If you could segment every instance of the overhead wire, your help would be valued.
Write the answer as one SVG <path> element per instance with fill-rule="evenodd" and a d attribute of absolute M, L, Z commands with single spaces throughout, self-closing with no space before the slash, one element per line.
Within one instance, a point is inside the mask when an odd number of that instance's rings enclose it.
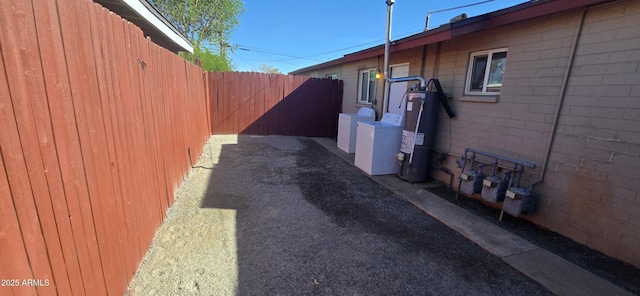
<path fill-rule="evenodd" d="M 290 57 L 296 59 L 307 59 L 319 61 L 323 61 L 324 60 L 309 58 L 307 57 L 297 56 L 289 54 L 273 52 L 256 49 L 252 49 L 247 46 L 239 45 L 237 49 L 239 50 L 256 52 L 261 53 L 277 55 L 282 56 Z"/>
<path fill-rule="evenodd" d="M 236 49 L 239 50 L 253 52 L 258 52 L 282 56 L 289 57 L 289 59 L 284 59 L 264 60 L 267 61 L 284 61 L 298 59 L 304 59 L 324 62 L 325 60 L 321 59 L 317 59 L 311 58 L 318 56 L 326 54 L 333 53 L 355 48 L 373 44 L 378 43 L 382 43 L 384 40 L 378 40 L 351 46 L 319 53 L 308 55 L 303 56 L 295 55 L 289 53 L 277 52 L 272 50 L 246 45 L 238 44 Z M 406 33 L 396 35 L 395 39 L 401 38 L 412 35 L 423 31 L 418 30 Z"/>
<path fill-rule="evenodd" d="M 271 61 L 272 58 L 273 60 L 273 56 L 271 56 L 262 52 L 255 51 L 256 54 L 266 57 L 268 59 L 259 59 L 243 58 L 243 60 L 248 61 L 246 60 L 253 61 L 252 63 L 249 64 L 253 64 L 253 65 L 254 70 L 257 66 L 255 66 L 256 63 L 262 63 L 269 61 Z M 292 65 L 298 67 L 299 67 L 302 65 L 293 63 L 287 61 L 283 61 L 284 63 Z M 253 63 L 253 62 L 257 62 L 255 63 Z"/>
<path fill-rule="evenodd" d="M 296 59 L 305 59 L 324 62 L 325 60 L 311 58 L 318 56 L 342 51 L 376 43 L 382 44 L 383 40 L 378 40 L 351 46 L 310 55 L 302 56 L 295 55 L 286 53 L 275 52 L 271 50 L 267 49 L 263 49 L 256 47 L 244 45 L 237 45 L 237 49 L 246 51 L 250 51 L 259 52 L 276 55 L 289 57 L 289 59 L 285 59 L 269 60 L 272 61 L 284 61 Z M 485 0 L 483 1 L 461 6 L 437 10 L 431 11 L 430 10 L 429 14 L 453 10 L 486 3 L 494 1 L 495 0 Z M 395 35 L 393 39 L 397 39 L 423 32 L 423 30 L 416 30 L 411 32 Z"/>

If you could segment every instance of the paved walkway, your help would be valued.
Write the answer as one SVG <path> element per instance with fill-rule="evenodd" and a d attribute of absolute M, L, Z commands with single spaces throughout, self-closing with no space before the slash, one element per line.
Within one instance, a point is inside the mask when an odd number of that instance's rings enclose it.
<path fill-rule="evenodd" d="M 548 251 L 457 206 L 419 187 L 403 181 L 393 175 L 371 176 L 370 178 L 407 200 L 423 211 L 464 236 L 489 252 L 497 256 L 510 266 L 526 275 L 556 294 L 561 295 L 631 295 L 633 294 L 592 273 Z M 353 154 L 348 154 L 338 149 L 335 142 L 327 138 L 315 138 L 317 142 L 347 162 L 353 165 Z"/>

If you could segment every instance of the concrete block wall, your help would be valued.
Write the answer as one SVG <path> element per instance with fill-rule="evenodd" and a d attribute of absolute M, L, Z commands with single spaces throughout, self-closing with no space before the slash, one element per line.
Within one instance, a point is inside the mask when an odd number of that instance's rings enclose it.
<path fill-rule="evenodd" d="M 640 267 L 640 223 L 636 218 L 640 213 L 640 31 L 640 3 L 636 1 L 619 1 L 607 5 L 590 9 L 586 14 L 564 100 L 544 182 L 536 188 L 538 200 L 536 212 L 525 218 L 591 247 Z M 442 43 L 433 66 L 446 92 L 454 97 L 451 103 L 459 116 L 451 121 L 441 111 L 437 139 L 437 149 L 458 156 L 467 146 L 535 163 L 539 166 L 524 178 L 523 186 L 539 178 L 565 73 L 582 10 L 542 18 Z M 470 52 L 501 47 L 508 47 L 507 63 L 501 94 L 494 98 L 496 103 L 476 102 L 473 97 L 463 95 Z M 444 182 L 449 182 L 449 175 L 435 171 L 435 177 Z M 454 156 L 444 161 L 447 167 L 455 168 Z"/>
<path fill-rule="evenodd" d="M 437 149 L 459 155 L 463 153 L 465 147 L 470 147 L 541 164 L 544 156 L 562 80 L 567 64 L 573 38 L 580 13 L 575 12 L 554 17 L 550 16 L 529 22 L 497 28 L 483 33 L 465 36 L 437 45 L 431 45 L 429 52 L 439 52 L 432 65 L 446 93 L 453 97 L 451 103 L 458 116 L 450 120 L 441 112 Z M 473 96 L 464 94 L 469 57 L 472 52 L 495 49 L 507 47 L 508 51 L 503 87 L 499 96 Z M 425 72 L 432 72 L 428 67 Z"/>
<path fill-rule="evenodd" d="M 640 210 L 640 1 L 621 1 L 610 5 L 592 9 L 587 13 L 578 45 L 551 155 L 544 190 L 545 202 L 540 208 L 541 224 L 553 229 L 593 248 L 611 254 L 640 267 L 640 222 L 637 218 Z"/>

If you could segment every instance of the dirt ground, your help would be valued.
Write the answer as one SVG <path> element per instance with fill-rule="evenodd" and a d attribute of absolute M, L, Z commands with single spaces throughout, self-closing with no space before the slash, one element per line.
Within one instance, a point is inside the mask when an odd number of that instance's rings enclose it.
<path fill-rule="evenodd" d="M 166 295 L 170 294 L 197 295 L 202 291 L 214 291 L 218 295 L 234 295 L 236 287 L 233 283 L 237 282 L 235 223 L 235 211 L 222 209 L 216 210 L 201 209 L 202 198 L 206 195 L 212 173 L 211 169 L 199 167 L 193 169 L 176 193 L 175 203 L 168 211 L 164 222 L 157 232 L 151 247 L 141 264 L 125 295 Z M 196 165 L 214 167 L 218 162 L 222 143 L 233 143 L 236 137 L 215 137 L 209 141 Z"/>
<path fill-rule="evenodd" d="M 548 291 L 528 278 L 370 179 L 311 139 L 290 137 L 214 136 L 208 142 L 198 162 L 178 191 L 176 199 L 125 295 L 444 295 L 549 295 Z"/>

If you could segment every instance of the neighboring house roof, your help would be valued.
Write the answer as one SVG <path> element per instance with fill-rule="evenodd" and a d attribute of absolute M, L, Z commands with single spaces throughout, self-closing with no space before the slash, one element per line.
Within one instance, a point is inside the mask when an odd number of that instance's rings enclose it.
<path fill-rule="evenodd" d="M 93 0 L 141 28 L 145 35 L 150 37 L 153 42 L 175 53 L 180 51 L 193 52 L 193 44 L 182 34 L 163 16 L 146 0 Z"/>
<path fill-rule="evenodd" d="M 533 0 L 512 7 L 469 18 L 456 22 L 442 25 L 437 28 L 426 31 L 397 40 L 391 42 L 390 51 L 391 53 L 448 40 L 461 35 L 506 25 L 550 14 L 573 9 L 577 9 L 597 4 L 614 1 L 612 0 Z M 342 64 L 379 56 L 384 54 L 384 44 L 380 45 L 345 55 L 341 58 L 289 72 L 289 74 L 295 75 Z"/>

